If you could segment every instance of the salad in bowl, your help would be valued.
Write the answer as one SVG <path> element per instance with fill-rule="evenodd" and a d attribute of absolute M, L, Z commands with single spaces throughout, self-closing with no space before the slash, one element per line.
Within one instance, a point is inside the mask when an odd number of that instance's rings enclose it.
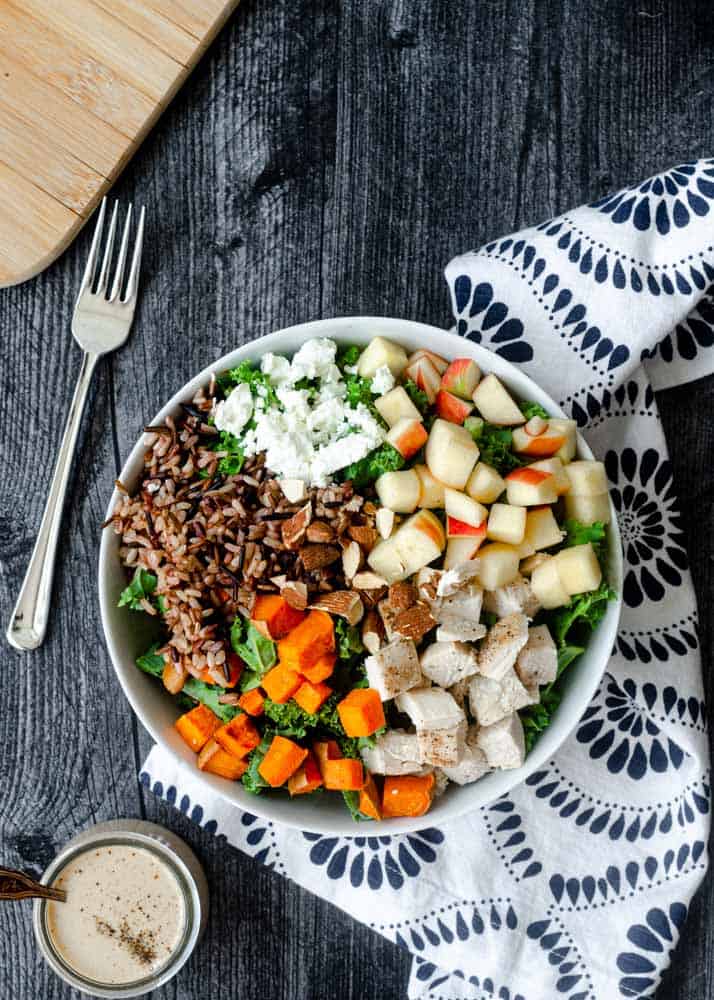
<path fill-rule="evenodd" d="M 117 613 L 153 622 L 153 640 L 136 658 L 136 669 L 154 677 L 180 709 L 174 727 L 202 772 L 254 796 L 280 795 L 286 802 L 336 796 L 355 820 L 418 822 L 450 785 L 466 786 L 521 769 L 553 722 L 574 666 L 585 653 L 616 596 L 611 568 L 611 510 L 603 464 L 579 455 L 575 423 L 513 393 L 501 377 L 466 353 L 448 358 L 427 347 L 409 351 L 396 339 L 377 334 L 364 344 L 320 335 L 304 339 L 292 354 L 272 351 L 212 374 L 160 422 L 150 426 L 134 484 L 120 484 L 105 527 L 117 535 L 117 555 L 126 575 Z"/>

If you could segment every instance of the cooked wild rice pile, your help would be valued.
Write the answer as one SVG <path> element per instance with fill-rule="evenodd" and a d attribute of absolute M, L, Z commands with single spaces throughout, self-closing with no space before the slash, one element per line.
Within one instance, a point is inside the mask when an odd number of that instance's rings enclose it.
<path fill-rule="evenodd" d="M 350 483 L 308 490 L 305 499 L 291 504 L 263 462 L 262 454 L 247 460 L 238 475 L 221 475 L 218 466 L 225 453 L 214 450 L 218 432 L 206 422 L 213 406 L 212 384 L 207 394 L 201 389 L 177 421 L 168 417 L 164 426 L 145 428 L 152 438 L 137 491 L 132 497 L 119 482 L 124 495 L 109 522 L 121 537 L 120 557 L 127 570 L 146 569 L 157 577 L 155 595 L 163 598 L 164 620 L 171 635 L 163 651 L 171 656 L 178 678 L 188 673 L 198 676 L 205 667 L 219 684 L 228 679 L 229 627 L 238 612 L 249 617 L 256 591 L 279 592 L 296 607 L 305 607 L 319 593 L 344 588 L 343 552 L 352 540 L 369 550 L 376 539 L 373 504 L 354 492 Z M 157 614 L 150 601 L 141 602 L 148 614 Z"/>

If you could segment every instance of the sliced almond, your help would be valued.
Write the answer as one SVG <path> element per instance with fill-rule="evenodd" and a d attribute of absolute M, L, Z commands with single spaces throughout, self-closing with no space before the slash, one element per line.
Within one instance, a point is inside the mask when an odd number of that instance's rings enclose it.
<path fill-rule="evenodd" d="M 395 525 L 395 512 L 385 507 L 380 507 L 376 513 L 376 526 L 381 538 L 386 539 L 391 535 Z"/>
<path fill-rule="evenodd" d="M 438 624 L 425 604 L 418 603 L 400 612 L 394 619 L 392 627 L 399 635 L 405 638 L 409 638 L 418 643 L 424 636 Z"/>
<path fill-rule="evenodd" d="M 359 543 L 361 547 L 367 551 L 370 551 L 376 543 L 378 536 L 376 529 L 370 525 L 351 525 L 348 529 L 348 534 L 350 538 Z"/>
<path fill-rule="evenodd" d="M 281 589 L 281 595 L 288 605 L 299 610 L 303 610 L 307 607 L 308 601 L 308 590 L 306 584 L 301 581 L 292 581 L 285 584 Z"/>
<path fill-rule="evenodd" d="M 251 620 L 251 623 L 253 626 L 264 638 L 273 640 L 271 639 L 275 638 L 271 635 L 268 625 L 265 621 L 259 620 Z"/>
<path fill-rule="evenodd" d="M 285 479 L 278 481 L 284 496 L 291 503 L 298 503 L 304 500 L 307 495 L 307 488 L 305 482 L 300 479 Z"/>
<path fill-rule="evenodd" d="M 401 611 L 411 607 L 417 602 L 417 593 L 415 588 L 409 581 L 401 581 L 393 584 L 389 587 L 388 598 L 390 604 L 396 611 Z"/>
<path fill-rule="evenodd" d="M 288 581 L 287 576 L 283 574 L 284 575 L 278 575 L 270 578 L 270 582 L 276 586 L 280 591 L 284 588 Z"/>
<path fill-rule="evenodd" d="M 366 608 L 372 608 L 377 606 L 379 602 L 385 598 L 387 594 L 387 587 L 385 586 L 377 589 L 365 590 L 360 591 L 361 597 Z"/>
<path fill-rule="evenodd" d="M 370 654 L 374 654 L 379 651 L 383 643 L 385 636 L 385 629 L 381 618 L 378 612 L 374 609 L 369 609 L 364 618 L 362 628 L 362 643 Z"/>
<path fill-rule="evenodd" d="M 363 559 L 363 553 L 361 548 L 356 541 L 351 541 L 343 547 L 342 558 L 342 563 L 344 576 L 349 581 L 351 581 L 362 565 Z"/>
<path fill-rule="evenodd" d="M 355 625 L 361 620 L 364 614 L 364 606 L 358 593 L 350 590 L 334 591 L 321 595 L 318 600 L 312 603 L 309 607 L 345 618 L 350 625 Z"/>
<path fill-rule="evenodd" d="M 329 543 L 334 541 L 335 537 L 335 532 L 332 526 L 323 521 L 316 520 L 309 524 L 306 531 L 306 535 L 308 542 L 315 543 Z"/>
<path fill-rule="evenodd" d="M 311 521 L 312 515 L 312 505 L 308 502 L 294 515 L 282 523 L 281 532 L 283 542 L 290 549 L 295 549 L 299 548 L 306 534 L 307 528 Z"/>
<path fill-rule="evenodd" d="M 310 572 L 314 570 L 323 568 L 338 559 L 341 556 L 340 549 L 333 545 L 313 544 L 307 544 L 300 548 L 299 553 L 301 561 L 306 572 Z"/>
<path fill-rule="evenodd" d="M 368 571 L 363 571 L 356 574 L 353 579 L 353 586 L 359 590 L 375 590 L 387 587 L 387 581 L 375 573 Z"/>

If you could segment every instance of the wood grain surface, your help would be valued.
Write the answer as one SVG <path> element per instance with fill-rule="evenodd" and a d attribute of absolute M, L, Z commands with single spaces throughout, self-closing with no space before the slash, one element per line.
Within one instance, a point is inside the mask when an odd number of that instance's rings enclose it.
<path fill-rule="evenodd" d="M 441 269 L 453 254 L 597 196 L 681 160 L 714 152 L 714 23 L 709 0 L 547 0 L 389 0 L 246 0 L 124 175 L 115 192 L 150 208 L 143 291 L 134 332 L 124 350 L 101 366 L 90 403 L 66 516 L 48 641 L 39 652 L 23 656 L 5 647 L 0 668 L 0 860 L 37 873 L 78 827 L 115 816 L 147 816 L 185 836 L 205 862 L 214 900 L 207 938 L 177 979 L 153 995 L 158 1000 L 205 1000 L 211 996 L 259 1000 L 395 1000 L 405 996 L 409 957 L 341 913 L 209 836 L 138 787 L 136 773 L 150 744 L 120 692 L 102 641 L 94 579 L 101 520 L 116 472 L 145 421 L 192 374 L 231 347 L 282 326 L 318 317 L 349 313 L 401 315 L 447 326 L 451 317 Z M 56 264 L 32 283 L 0 292 L 1 365 L 0 424 L 0 610 L 7 621 L 33 542 L 79 359 L 67 328 L 90 237 L 86 232 Z M 686 526 L 701 610 L 707 686 L 711 697 L 713 514 L 714 378 L 660 395 Z M 75 995 L 46 969 L 33 946 L 29 905 L 0 907 L 0 993 L 4 1000 L 66 1000 Z M 697 900 L 658 1000 L 711 1000 L 714 885 L 709 878 Z M 200 5 L 184 0 L 152 0 L 151 6 L 190 33 L 200 32 Z"/>

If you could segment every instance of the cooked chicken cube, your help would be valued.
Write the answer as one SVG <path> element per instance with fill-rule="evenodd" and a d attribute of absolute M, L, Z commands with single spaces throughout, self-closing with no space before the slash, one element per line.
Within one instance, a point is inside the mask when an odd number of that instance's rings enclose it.
<path fill-rule="evenodd" d="M 365 665 L 369 686 L 377 690 L 383 701 L 390 699 L 401 693 L 418 686 L 423 681 L 415 644 L 412 639 L 398 639 L 391 642 L 374 654 L 366 658 Z"/>
<path fill-rule="evenodd" d="M 515 711 L 512 715 L 486 727 L 479 727 L 477 738 L 478 747 L 482 750 L 490 767 L 501 769 L 512 769 L 522 766 L 525 760 L 525 738 L 522 724 L 518 715 Z"/>
<path fill-rule="evenodd" d="M 466 732 L 466 719 L 453 727 L 434 729 L 430 728 L 418 730 L 417 735 L 421 762 L 437 766 L 452 766 L 457 764 L 463 752 Z"/>
<path fill-rule="evenodd" d="M 492 591 L 486 591 L 483 600 L 483 605 L 486 610 L 502 618 L 514 613 L 523 613 L 529 618 L 533 618 L 540 609 L 540 605 L 531 588 L 529 581 L 520 576 L 511 583 Z"/>
<path fill-rule="evenodd" d="M 432 608 L 432 612 L 438 623 L 449 627 L 462 625 L 478 623 L 482 608 L 483 590 L 475 584 L 467 584 L 449 596 L 437 599 Z"/>
<path fill-rule="evenodd" d="M 464 642 L 456 641 L 443 642 L 438 641 L 429 645 L 421 654 L 420 661 L 422 673 L 436 684 L 443 688 L 449 688 L 459 680 L 472 675 L 478 671 L 478 662 L 475 650 Z"/>
<path fill-rule="evenodd" d="M 477 641 L 485 636 L 487 632 L 486 626 L 478 622 L 469 623 L 465 622 L 457 623 L 452 623 L 438 626 L 435 633 L 437 642 L 473 642 Z"/>
<path fill-rule="evenodd" d="M 454 594 L 466 583 L 474 579 L 477 573 L 479 563 L 478 560 L 469 560 L 442 572 L 438 581 L 437 592 L 437 597 L 447 597 Z"/>
<path fill-rule="evenodd" d="M 512 667 L 507 674 L 497 681 L 491 678 L 477 675 L 471 679 L 469 686 L 469 702 L 472 714 L 481 726 L 488 726 L 525 707 L 539 702 L 538 687 L 528 689 L 521 681 Z"/>
<path fill-rule="evenodd" d="M 362 760 L 369 771 L 376 774 L 395 775 L 416 774 L 424 768 L 419 758 L 419 749 L 417 735 L 407 733 L 402 730 L 389 730 L 378 738 L 374 747 L 364 748 L 361 752 Z"/>
<path fill-rule="evenodd" d="M 397 708 L 408 715 L 417 730 L 434 729 L 446 729 L 456 726 L 465 719 L 465 714 L 450 694 L 439 687 L 425 688 L 421 687 L 410 690 L 397 696 L 396 701 Z"/>
<path fill-rule="evenodd" d="M 416 584 L 419 599 L 430 605 L 436 598 L 439 581 L 442 575 L 442 571 L 428 566 L 421 568 L 416 577 Z"/>
<path fill-rule="evenodd" d="M 490 630 L 481 645 L 478 656 L 480 672 L 485 676 L 497 680 L 504 676 L 514 665 L 518 654 L 525 645 L 528 638 L 528 621 L 525 615 L 518 613 L 513 613 L 498 621 Z"/>
<path fill-rule="evenodd" d="M 516 663 L 516 670 L 523 684 L 528 687 L 543 685 L 553 682 L 557 676 L 557 649 L 546 624 L 529 628 L 528 641 L 518 655 Z"/>
<path fill-rule="evenodd" d="M 460 759 L 456 765 L 447 766 L 442 769 L 447 778 L 460 785 L 471 783 L 483 777 L 490 769 L 485 754 L 477 744 L 477 733 L 479 729 L 475 726 L 471 726 L 468 730 L 463 750 Z"/>

